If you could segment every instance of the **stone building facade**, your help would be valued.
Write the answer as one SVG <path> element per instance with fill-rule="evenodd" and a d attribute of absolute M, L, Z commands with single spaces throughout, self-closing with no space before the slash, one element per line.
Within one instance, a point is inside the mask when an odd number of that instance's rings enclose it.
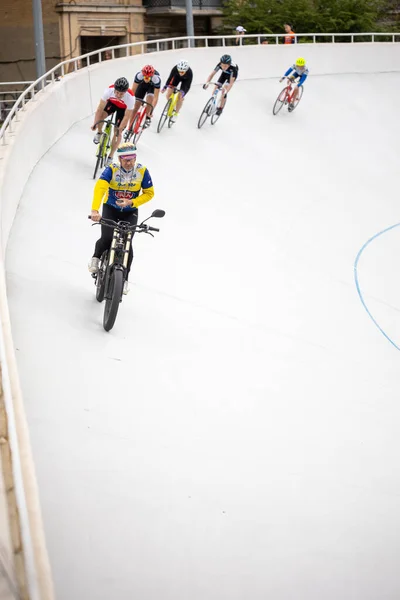
<path fill-rule="evenodd" d="M 104 47 L 163 37 L 186 36 L 185 0 L 42 0 L 43 22 L 45 43 L 46 67 L 47 71 L 61 61 Z M 4 17 L 0 20 L 0 81 L 27 81 L 36 79 L 32 0 L 1 0 L 0 14 Z M 193 0 L 193 10 L 196 35 L 213 34 L 221 21 L 221 0 Z"/>

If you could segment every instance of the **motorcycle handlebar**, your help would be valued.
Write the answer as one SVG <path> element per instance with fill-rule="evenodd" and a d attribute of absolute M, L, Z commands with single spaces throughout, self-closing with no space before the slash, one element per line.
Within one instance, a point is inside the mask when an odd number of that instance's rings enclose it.
<path fill-rule="evenodd" d="M 99 221 L 95 221 L 93 224 L 102 224 L 106 226 L 113 227 L 119 227 L 121 223 L 126 223 L 126 225 L 123 225 L 123 229 L 133 231 L 139 229 L 144 232 L 153 231 L 157 232 L 161 231 L 157 228 L 149 226 L 144 224 L 131 225 L 130 226 L 128 222 L 124 221 L 117 222 L 110 219 L 101 218 Z M 91 215 L 88 215 L 88 219 L 92 219 Z"/>

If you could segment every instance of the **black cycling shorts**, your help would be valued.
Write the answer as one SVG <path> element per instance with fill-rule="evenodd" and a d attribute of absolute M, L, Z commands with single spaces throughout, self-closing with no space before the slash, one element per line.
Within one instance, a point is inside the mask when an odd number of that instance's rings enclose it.
<path fill-rule="evenodd" d="M 144 82 L 141 82 L 138 86 L 135 93 L 135 97 L 144 100 L 146 94 L 154 94 L 154 90 L 155 88 L 153 84 Z"/>
<path fill-rule="evenodd" d="M 222 72 L 218 80 L 219 83 L 222 84 L 229 83 L 231 79 L 231 75 L 228 73 Z M 236 78 L 235 79 L 236 81 Z"/>
<path fill-rule="evenodd" d="M 118 107 L 113 103 L 109 100 L 108 99 L 106 106 L 105 104 L 104 111 L 109 115 L 110 115 L 116 112 L 116 124 L 118 127 L 121 123 L 124 117 L 125 113 L 125 108 Z"/>
<path fill-rule="evenodd" d="M 181 82 L 180 91 L 184 93 L 184 95 L 186 95 L 190 89 L 191 86 L 189 81 L 182 80 L 178 77 L 173 77 L 171 81 L 168 82 L 168 87 L 176 87 L 180 84 L 178 83 Z"/>

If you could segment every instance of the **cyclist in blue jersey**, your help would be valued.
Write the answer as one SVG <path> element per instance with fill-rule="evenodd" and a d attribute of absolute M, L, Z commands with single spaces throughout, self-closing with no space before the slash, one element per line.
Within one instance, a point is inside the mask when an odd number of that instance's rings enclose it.
<path fill-rule="evenodd" d="M 293 82 L 294 92 L 293 91 L 292 102 L 289 107 L 289 111 L 292 108 L 294 103 L 298 96 L 299 92 L 298 88 L 302 86 L 307 78 L 309 73 L 306 63 L 305 59 L 300 57 L 296 61 L 286 72 L 280 80 L 281 83 L 287 76 Z"/>

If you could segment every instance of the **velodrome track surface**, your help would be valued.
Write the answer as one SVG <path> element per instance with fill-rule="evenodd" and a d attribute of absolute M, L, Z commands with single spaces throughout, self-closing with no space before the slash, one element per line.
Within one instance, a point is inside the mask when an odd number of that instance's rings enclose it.
<path fill-rule="evenodd" d="M 58 599 L 223 600 L 338 600 L 399 599 L 400 591 L 396 558 L 400 550 L 398 498 L 400 487 L 397 459 L 400 449 L 398 432 L 400 380 L 398 372 L 400 228 L 375 236 L 400 221 L 397 195 L 399 122 L 396 116 L 400 74 L 376 73 L 360 75 L 310 75 L 302 102 L 293 114 L 272 115 L 272 105 L 281 87 L 275 78 L 246 81 L 244 72 L 229 97 L 226 111 L 216 125 L 197 130 L 197 119 L 209 95 L 197 84 L 190 92 L 177 125 L 157 135 L 154 123 L 139 142 L 139 158 L 153 176 L 156 196 L 139 214 L 144 218 L 156 207 L 167 210 L 156 238 L 136 236 L 131 290 L 121 306 L 115 328 L 108 334 L 101 328 L 102 312 L 86 267 L 99 232 L 87 221 L 93 186 L 94 148 L 89 118 L 76 123 L 44 156 L 31 175 L 20 204 L 7 251 L 8 292 L 15 343 L 37 474 L 49 553 Z"/>

